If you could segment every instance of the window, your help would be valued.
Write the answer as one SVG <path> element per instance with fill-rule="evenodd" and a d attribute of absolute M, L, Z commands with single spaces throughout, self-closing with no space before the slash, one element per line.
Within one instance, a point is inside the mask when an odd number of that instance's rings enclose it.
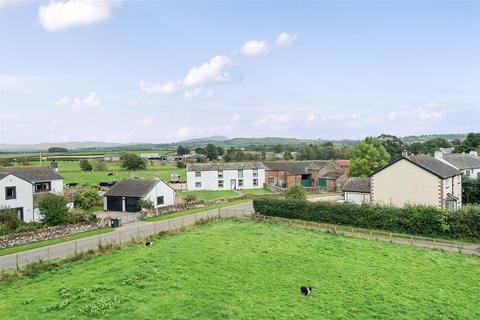
<path fill-rule="evenodd" d="M 164 204 L 164 196 L 158 196 L 157 199 L 157 205 L 161 205 Z"/>
<path fill-rule="evenodd" d="M 218 180 L 218 188 L 223 188 L 224 186 L 224 181 L 222 180 Z"/>
<path fill-rule="evenodd" d="M 471 172 L 468 168 L 465 172 L 465 174 L 468 178 L 470 176 Z"/>
<path fill-rule="evenodd" d="M 253 177 L 258 177 L 258 171 L 259 170 L 255 169 L 253 171 Z"/>
<path fill-rule="evenodd" d="M 201 188 L 202 184 L 201 186 L 201 182 L 195 182 L 195 188 Z"/>
<path fill-rule="evenodd" d="M 254 187 L 258 186 L 258 179 L 253 179 L 253 185 Z"/>
<path fill-rule="evenodd" d="M 223 170 L 218 170 L 218 179 L 223 179 Z"/>
<path fill-rule="evenodd" d="M 239 179 L 238 182 L 238 187 L 243 187 L 243 179 Z"/>
<path fill-rule="evenodd" d="M 238 170 L 238 178 L 243 178 L 243 170 L 239 169 L 241 170 Z"/>
<path fill-rule="evenodd" d="M 275 180 L 275 178 L 273 177 L 269 177 L 268 179 L 268 183 L 272 185 L 274 184 Z"/>
<path fill-rule="evenodd" d="M 5 199 L 7 200 L 11 199 L 15 199 L 16 197 L 16 187 L 14 186 L 12 187 L 6 187 L 5 190 Z"/>
<path fill-rule="evenodd" d="M 51 182 L 36 182 L 35 185 L 35 193 L 47 192 L 51 190 Z"/>
<path fill-rule="evenodd" d="M 195 173 L 195 177 L 201 177 L 201 171 L 196 171 Z"/>

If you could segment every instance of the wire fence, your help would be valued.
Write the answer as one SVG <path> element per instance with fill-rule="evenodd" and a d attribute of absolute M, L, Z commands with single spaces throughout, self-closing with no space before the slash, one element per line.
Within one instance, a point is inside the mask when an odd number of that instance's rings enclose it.
<path fill-rule="evenodd" d="M 115 245 L 121 245 L 135 240 L 144 238 L 164 232 L 175 231 L 190 227 L 203 220 L 236 217 L 240 218 L 252 212 L 247 210 L 232 210 L 216 209 L 178 217 L 155 222 L 147 222 L 131 226 L 127 225 L 111 232 L 104 234 L 80 239 L 39 248 L 8 255 L 0 256 L 0 270 L 12 269 L 15 268 L 19 269 L 35 262 L 52 260 L 80 254 L 91 250 L 95 250 L 102 246 Z"/>
<path fill-rule="evenodd" d="M 325 232 L 333 234 L 338 234 L 372 240 L 376 240 L 394 243 L 409 245 L 418 247 L 438 249 L 476 255 L 480 255 L 480 244 L 470 243 L 433 238 L 424 237 L 388 232 L 330 224 L 307 221 L 260 215 L 261 214 L 252 214 L 250 219 L 257 220 L 268 221 L 300 228 Z"/>

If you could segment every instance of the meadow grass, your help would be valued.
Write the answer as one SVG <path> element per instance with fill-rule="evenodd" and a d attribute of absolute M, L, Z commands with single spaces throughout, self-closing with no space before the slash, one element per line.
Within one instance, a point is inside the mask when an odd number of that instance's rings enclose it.
<path fill-rule="evenodd" d="M 190 231 L 170 234 L 154 240 L 154 246 L 134 245 L 99 256 L 73 262 L 30 276 L 10 280 L 0 284 L 0 313 L 4 319 L 208 319 L 479 319 L 480 308 L 477 299 L 480 295 L 480 259 L 471 256 L 319 233 L 260 222 L 241 222 L 230 220 L 217 220 L 199 226 Z M 308 297 L 301 296 L 299 289 L 301 285 L 313 286 L 313 293 Z"/>
<path fill-rule="evenodd" d="M 37 248 L 43 247 L 68 241 L 75 240 L 87 237 L 101 234 L 111 232 L 113 228 L 107 227 L 103 228 L 100 228 L 86 231 L 77 233 L 67 236 L 54 239 L 36 241 L 0 249 L 0 256 L 19 252 Z"/>
<path fill-rule="evenodd" d="M 202 207 L 189 209 L 165 214 L 162 214 L 158 216 L 147 218 L 143 221 L 153 222 L 151 221 L 158 221 L 177 217 L 182 216 L 188 215 L 213 209 L 228 207 L 233 205 L 250 201 L 251 200 L 245 199 L 241 199 L 239 200 L 223 203 L 210 205 Z"/>
<path fill-rule="evenodd" d="M 149 161 L 145 170 L 129 171 L 121 168 L 121 162 L 106 162 L 107 167 L 107 171 L 96 171 L 84 172 L 80 170 L 79 160 L 63 160 L 61 161 L 57 161 L 60 174 L 64 177 L 64 182 L 67 183 L 93 184 L 97 184 L 101 181 L 116 180 L 120 180 L 132 177 L 155 178 L 160 178 L 166 182 L 170 182 L 170 176 L 173 172 L 179 174 L 180 179 L 186 180 L 185 170 L 177 168 L 174 163 L 154 162 L 152 166 Z M 49 165 L 50 161 L 42 161 L 41 165 Z M 40 165 L 40 162 L 30 162 L 31 165 Z M 111 172 L 116 173 L 116 176 L 107 176 Z"/>
<path fill-rule="evenodd" d="M 197 191 L 181 192 L 179 193 L 185 196 L 186 195 L 195 195 L 198 199 L 203 200 L 212 200 L 225 198 L 229 198 L 234 197 L 239 195 L 234 192 L 235 191 L 227 190 L 215 190 L 213 191 Z"/>

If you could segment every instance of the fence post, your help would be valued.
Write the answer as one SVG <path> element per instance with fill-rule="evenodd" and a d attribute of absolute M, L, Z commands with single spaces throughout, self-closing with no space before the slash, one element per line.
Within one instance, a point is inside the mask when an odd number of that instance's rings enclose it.
<path fill-rule="evenodd" d="M 413 245 L 413 236 L 410 236 L 410 244 Z"/>
<path fill-rule="evenodd" d="M 78 253 L 78 241 L 75 241 L 75 255 L 79 254 Z"/>
<path fill-rule="evenodd" d="M 169 218 L 168 223 L 168 230 L 170 230 L 171 226 L 171 221 Z"/>
<path fill-rule="evenodd" d="M 217 209 L 218 216 L 220 219 L 220 208 Z"/>
<path fill-rule="evenodd" d="M 138 226 L 137 229 L 138 236 L 142 235 L 141 234 L 140 230 L 140 226 Z"/>
<path fill-rule="evenodd" d="M 16 257 L 16 269 L 19 270 L 19 255 L 17 252 Z"/>
<path fill-rule="evenodd" d="M 370 229 L 369 234 L 370 239 L 372 239 L 372 232 Z"/>
<path fill-rule="evenodd" d="M 434 237 L 433 242 L 433 248 L 436 248 L 436 240 Z"/>
<path fill-rule="evenodd" d="M 184 229 L 185 225 L 185 218 L 183 215 L 182 220 L 182 226 Z"/>
<path fill-rule="evenodd" d="M 154 221 L 154 235 L 158 234 L 157 233 L 156 228 L 156 224 Z"/>
<path fill-rule="evenodd" d="M 120 246 L 122 244 L 121 239 L 121 231 L 118 231 L 118 240 Z"/>
<path fill-rule="evenodd" d="M 98 236 L 98 246 L 101 246 L 101 238 L 102 237 Z"/>
<path fill-rule="evenodd" d="M 389 242 L 392 242 L 392 234 L 390 231 L 389 236 Z"/>
<path fill-rule="evenodd" d="M 335 225 L 334 227 L 334 233 L 336 236 L 337 233 L 337 229 Z"/>
<path fill-rule="evenodd" d="M 459 253 L 461 253 L 461 251 L 460 242 L 457 242 L 458 250 Z"/>
<path fill-rule="evenodd" d="M 50 258 L 50 246 L 47 246 L 47 260 L 51 259 Z"/>

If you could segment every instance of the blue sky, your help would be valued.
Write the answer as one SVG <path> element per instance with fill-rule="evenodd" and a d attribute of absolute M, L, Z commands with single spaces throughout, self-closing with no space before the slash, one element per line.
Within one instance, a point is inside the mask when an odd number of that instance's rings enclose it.
<path fill-rule="evenodd" d="M 0 0 L 0 143 L 29 143 L 92 140 L 118 142 L 167 142 L 205 136 L 251 137 L 274 136 L 329 139 L 356 138 L 384 133 L 401 135 L 479 131 L 480 125 L 480 3 L 476 1 L 322 1 L 316 2 L 146 1 L 62 0 L 51 1 Z"/>

